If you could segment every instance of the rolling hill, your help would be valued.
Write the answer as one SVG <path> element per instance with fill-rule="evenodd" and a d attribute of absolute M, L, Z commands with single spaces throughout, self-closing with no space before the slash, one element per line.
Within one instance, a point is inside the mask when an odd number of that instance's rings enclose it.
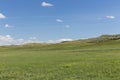
<path fill-rule="evenodd" d="M 23 45 L 15 46 L 17 45 L 11 46 L 1 46 L 0 49 L 0 80 L 120 80 L 120 35 L 102 35 L 102 36 L 94 38 L 87 39 L 81 40 L 72 41 L 68 42 L 64 42 L 55 44 L 40 44 L 32 43 Z"/>

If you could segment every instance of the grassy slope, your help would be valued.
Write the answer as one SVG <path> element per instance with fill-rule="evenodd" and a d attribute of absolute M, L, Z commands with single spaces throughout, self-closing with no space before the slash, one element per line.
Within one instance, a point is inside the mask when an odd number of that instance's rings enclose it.
<path fill-rule="evenodd" d="M 0 47 L 0 80 L 120 80 L 120 41 L 118 40 L 110 40 L 98 43 L 97 39 L 96 41 L 95 39 L 94 42 L 90 42 L 94 40 L 82 40 L 84 41 L 79 40 L 81 41 L 65 42 L 67 43 L 42 45 L 41 44 L 33 45 L 16 46 L 4 47 Z"/>

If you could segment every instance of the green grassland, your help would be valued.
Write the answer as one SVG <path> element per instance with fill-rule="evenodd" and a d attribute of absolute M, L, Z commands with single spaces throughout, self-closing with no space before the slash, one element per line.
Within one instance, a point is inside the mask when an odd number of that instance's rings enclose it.
<path fill-rule="evenodd" d="M 80 40 L 69 42 L 64 42 L 56 44 L 29 44 L 18 46 L 1 46 L 0 49 L 0 80 L 120 80 L 120 42 L 119 38 L 115 36 L 115 38 L 112 36 L 110 36 L 110 37 L 105 35 L 98 38 L 88 39 L 84 40 Z"/>

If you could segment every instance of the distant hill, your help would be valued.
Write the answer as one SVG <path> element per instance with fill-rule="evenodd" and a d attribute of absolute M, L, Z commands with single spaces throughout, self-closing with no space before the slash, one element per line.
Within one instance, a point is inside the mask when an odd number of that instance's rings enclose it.
<path fill-rule="evenodd" d="M 120 35 L 102 35 L 96 38 L 92 38 L 85 40 L 92 43 L 94 43 L 103 42 L 113 40 L 120 40 Z"/>
<path fill-rule="evenodd" d="M 84 39 L 80 40 L 82 39 L 73 41 L 66 41 L 61 43 L 65 43 L 69 42 L 67 43 L 72 42 L 80 42 L 93 43 L 98 43 L 103 42 L 116 40 L 120 40 L 120 34 L 116 35 L 102 35 L 98 37 L 94 38 Z"/>
<path fill-rule="evenodd" d="M 102 35 L 100 36 L 95 38 L 83 39 L 71 41 L 66 41 L 59 43 L 54 44 L 50 43 L 52 44 L 48 43 L 50 44 L 46 43 L 30 43 L 22 45 L 19 45 L 7 46 L 8 49 L 8 47 L 12 49 L 14 48 L 15 50 L 15 48 L 18 49 L 30 49 L 30 47 L 32 51 L 32 49 L 47 50 L 64 50 L 62 49 L 67 50 L 71 49 L 71 50 L 75 49 L 79 49 L 86 48 L 84 49 L 89 48 L 96 47 L 100 48 L 98 47 L 104 47 L 104 49 L 106 45 L 106 48 L 110 48 L 111 45 L 111 48 L 116 47 L 116 48 L 120 46 L 120 35 Z M 5 47 L 4 45 L 3 47 Z"/>

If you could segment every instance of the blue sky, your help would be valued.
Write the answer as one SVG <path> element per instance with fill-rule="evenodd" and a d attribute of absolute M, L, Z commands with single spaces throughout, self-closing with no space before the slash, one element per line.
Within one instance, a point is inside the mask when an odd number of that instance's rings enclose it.
<path fill-rule="evenodd" d="M 93 37 L 98 36 L 104 34 L 120 34 L 120 4 L 120 0 L 0 0 L 0 34 L 1 38 L 10 38 L 14 40 L 15 39 L 26 39 L 24 40 L 34 39 L 42 41 L 56 40 L 63 39 L 77 39 Z"/>

